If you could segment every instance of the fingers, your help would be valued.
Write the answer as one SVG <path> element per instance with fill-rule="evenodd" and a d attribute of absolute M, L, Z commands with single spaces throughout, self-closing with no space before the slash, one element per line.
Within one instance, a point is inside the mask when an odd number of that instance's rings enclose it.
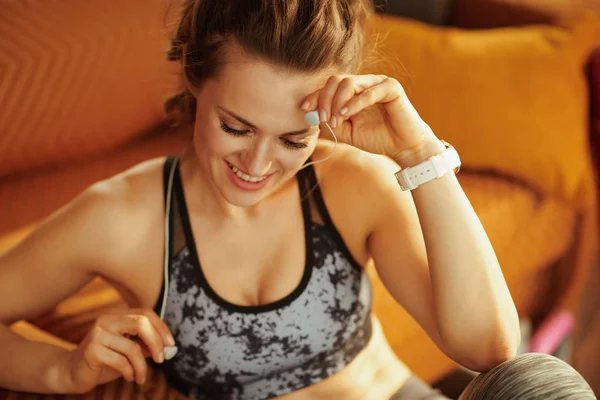
<path fill-rule="evenodd" d="M 368 88 L 355 96 L 347 100 L 347 101 L 343 107 L 337 110 L 338 115 L 342 118 L 346 119 L 377 103 L 385 103 L 397 99 L 399 95 L 403 90 L 399 83 L 395 79 L 387 78 L 377 84 Z"/>
<path fill-rule="evenodd" d="M 133 371 L 135 376 L 135 381 L 140 384 L 144 383 L 146 379 L 148 367 L 144 356 L 142 353 L 142 347 L 133 341 L 122 336 L 116 335 L 110 332 L 106 332 L 102 337 L 102 344 L 119 356 L 125 356 L 129 364 L 133 367 Z M 119 359 L 121 358 L 117 357 L 115 358 Z"/>
<path fill-rule="evenodd" d="M 396 80 L 383 75 L 356 75 L 350 76 L 336 75 L 329 78 L 324 87 L 308 96 L 302 106 L 303 111 L 318 110 L 320 122 L 329 122 L 331 126 L 335 128 L 343 121 L 360 112 L 365 108 L 380 102 L 389 102 L 404 94 L 402 87 Z"/>
<path fill-rule="evenodd" d="M 325 86 L 309 95 L 305 100 L 302 107 L 302 110 L 307 111 L 316 110 L 319 114 L 319 119 L 321 123 L 325 122 L 329 122 L 329 117 L 331 114 L 331 102 L 339 85 L 343 80 L 345 76 L 341 75 L 334 75 L 328 79 Z"/>
<path fill-rule="evenodd" d="M 144 383 L 148 373 L 147 357 L 151 355 L 155 362 L 161 363 L 166 359 L 165 352 L 169 353 L 169 358 L 173 357 L 177 349 L 169 344 L 175 344 L 172 335 L 164 322 L 151 310 L 143 309 L 133 310 L 129 309 L 125 310 L 120 309 L 102 316 L 97 321 L 84 340 L 69 359 L 70 366 L 67 371 L 72 371 L 71 381 L 76 389 L 95 387 L 100 382 L 105 383 L 120 376 L 130 382 Z"/>
<path fill-rule="evenodd" d="M 165 346 L 175 346 L 175 341 L 170 330 L 166 324 L 153 310 L 145 309 L 139 309 L 135 310 L 142 314 L 149 318 L 150 321 L 156 330 L 158 331 L 162 338 Z"/>
<path fill-rule="evenodd" d="M 162 338 L 153 326 L 149 319 L 143 315 L 124 315 L 116 317 L 101 317 L 98 321 L 98 326 L 108 331 L 118 335 L 125 335 L 137 336 L 149 350 L 150 354 L 155 362 L 160 363 L 164 362 L 164 344 Z"/>
<path fill-rule="evenodd" d="M 169 328 L 152 309 L 142 308 L 138 308 L 136 309 L 129 309 L 125 310 L 127 315 L 132 314 L 136 314 L 143 315 L 147 317 L 162 338 L 165 346 L 175 346 L 175 341 L 171 332 Z M 110 315 L 123 315 L 123 310 L 116 309 Z"/>
<path fill-rule="evenodd" d="M 335 120 L 331 122 L 331 104 L 340 84 L 344 80 L 344 76 L 337 75 L 329 78 L 324 88 L 320 91 L 318 99 L 318 109 L 321 122 L 329 122 L 335 124 Z"/>
<path fill-rule="evenodd" d="M 101 347 L 95 351 L 93 355 L 85 356 L 91 359 L 95 359 L 98 363 L 111 368 L 119 372 L 123 377 L 123 378 L 129 382 L 134 382 L 136 375 L 128 359 L 124 356 L 108 349 L 109 348 Z M 144 383 L 141 379 L 139 382 Z"/>
<path fill-rule="evenodd" d="M 85 348 L 84 353 L 84 357 L 89 367 L 96 370 L 107 366 L 119 372 L 127 381 L 131 382 L 135 381 L 140 384 L 144 383 L 147 373 L 147 365 L 142 353 L 141 347 L 131 340 L 108 331 L 98 326 L 96 326 L 90 333 L 89 343 Z"/>
<path fill-rule="evenodd" d="M 114 334 L 121 335 L 137 336 L 146 348 L 156 363 L 161 363 L 165 360 L 164 349 L 168 342 L 171 335 L 166 326 L 162 327 L 165 324 L 157 317 L 153 318 L 153 313 L 145 312 L 138 310 L 129 310 L 130 313 L 122 315 L 108 315 L 100 317 L 97 322 L 98 326 Z M 166 328 L 167 334 L 163 333 Z"/>
<path fill-rule="evenodd" d="M 373 87 L 382 83 L 387 77 L 380 75 L 361 75 L 363 76 L 345 77 L 340 83 L 332 101 L 330 109 L 331 114 L 330 119 L 336 118 L 337 120 L 336 125 L 340 123 L 343 118 L 342 110 L 347 107 L 347 103 L 352 99 L 363 93 Z"/>

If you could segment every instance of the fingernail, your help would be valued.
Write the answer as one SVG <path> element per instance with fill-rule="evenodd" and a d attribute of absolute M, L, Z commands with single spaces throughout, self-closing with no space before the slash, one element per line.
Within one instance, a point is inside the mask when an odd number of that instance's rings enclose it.
<path fill-rule="evenodd" d="M 158 359 L 158 363 L 160 364 L 164 362 L 165 358 L 164 353 L 162 352 L 160 352 L 157 357 Z"/>
<path fill-rule="evenodd" d="M 167 339 L 169 346 L 175 346 L 176 344 L 174 338 L 172 336 L 168 336 L 168 341 Z"/>
<path fill-rule="evenodd" d="M 164 353 L 165 355 L 165 360 L 169 360 L 173 358 L 177 354 L 178 350 L 179 349 L 175 346 L 171 346 L 169 347 L 165 347 Z"/>
<path fill-rule="evenodd" d="M 327 114 L 325 110 L 321 110 L 320 113 L 320 121 L 325 121 L 329 120 L 327 118 Z"/>
<path fill-rule="evenodd" d="M 337 117 L 332 117 L 331 120 L 331 126 L 334 128 L 338 127 L 337 126 Z"/>
<path fill-rule="evenodd" d="M 341 115 L 345 115 L 348 111 L 348 109 L 349 108 L 345 107 L 341 109 L 340 112 Z"/>
<path fill-rule="evenodd" d="M 301 108 L 304 110 L 308 110 L 310 106 L 310 102 L 308 101 L 304 102 L 304 103 Z"/>

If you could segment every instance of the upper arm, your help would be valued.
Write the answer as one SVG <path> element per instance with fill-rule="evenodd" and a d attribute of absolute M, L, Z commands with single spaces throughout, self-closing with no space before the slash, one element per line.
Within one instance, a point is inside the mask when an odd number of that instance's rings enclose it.
<path fill-rule="evenodd" d="M 369 235 L 367 245 L 379 277 L 388 291 L 401 306 L 416 320 L 438 346 L 443 348 L 437 325 L 434 302 L 425 244 L 415 205 L 410 192 L 402 191 L 394 175 L 400 168 L 397 164 L 388 158 L 380 156 L 368 157 L 362 169 L 369 186 L 369 202 L 376 202 L 375 206 L 371 207 Z"/>
<path fill-rule="evenodd" d="M 50 310 L 59 302 L 75 292 L 110 264 L 118 251 L 116 247 L 107 252 L 115 238 L 109 231 L 116 227 L 115 222 L 121 212 L 117 201 L 100 189 L 101 185 L 96 185 L 53 214 L 27 237 L 19 243 L 0 256 L 0 323 L 10 324 L 18 320 L 32 318 Z"/>

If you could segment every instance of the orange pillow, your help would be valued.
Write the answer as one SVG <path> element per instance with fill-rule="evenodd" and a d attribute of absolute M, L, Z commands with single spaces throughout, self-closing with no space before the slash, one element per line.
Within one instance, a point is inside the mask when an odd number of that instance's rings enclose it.
<path fill-rule="evenodd" d="M 172 72 L 177 66 L 167 61 L 165 56 L 168 40 L 163 19 L 168 3 L 163 0 L 128 1 L 112 0 L 51 0 L 2 2 L 0 6 L 0 33 L 3 45 L 0 52 L 0 177 L 51 163 L 59 164 L 113 149 L 163 122 L 163 103 L 178 82 L 178 76 Z"/>
<path fill-rule="evenodd" d="M 422 117 L 433 129 L 439 137 L 447 140 L 457 148 L 465 167 L 477 169 L 492 169 L 524 180 L 538 190 L 578 203 L 589 202 L 590 196 L 582 193 L 590 172 L 588 136 L 588 94 L 584 67 L 587 56 L 597 41 L 599 22 L 592 14 L 580 14 L 565 27 L 531 26 L 472 31 L 433 26 L 396 17 L 382 16 L 373 17 L 371 27 L 378 36 L 377 57 L 383 61 L 366 65 L 366 70 L 394 77 L 399 80 Z"/>

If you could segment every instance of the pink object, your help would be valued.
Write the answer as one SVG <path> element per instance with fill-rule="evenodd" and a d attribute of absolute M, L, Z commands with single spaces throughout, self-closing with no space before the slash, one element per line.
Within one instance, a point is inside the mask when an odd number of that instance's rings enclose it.
<path fill-rule="evenodd" d="M 569 313 L 564 311 L 558 311 L 549 315 L 531 337 L 528 351 L 549 354 L 553 354 L 566 336 L 572 332 L 574 324 L 573 316 Z"/>

